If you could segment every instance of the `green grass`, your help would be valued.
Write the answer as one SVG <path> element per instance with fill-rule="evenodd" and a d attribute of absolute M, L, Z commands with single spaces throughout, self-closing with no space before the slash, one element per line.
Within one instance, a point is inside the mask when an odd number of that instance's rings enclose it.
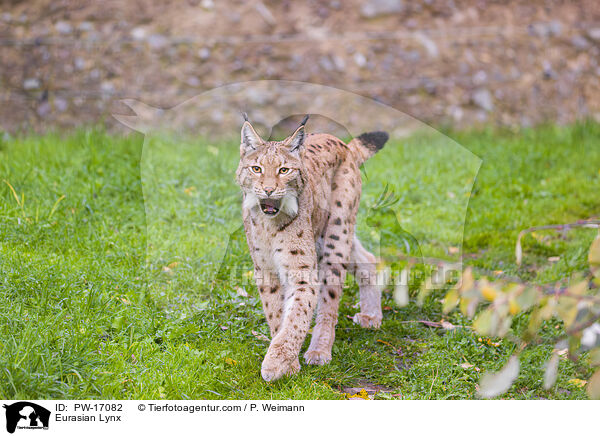
<path fill-rule="evenodd" d="M 94 128 L 70 134 L 26 135 L 0 141 L 0 345 L 0 398 L 248 399 L 340 399 L 342 388 L 378 385 L 382 390 L 375 398 L 452 399 L 474 398 L 477 381 L 483 371 L 500 369 L 515 347 L 508 340 L 491 339 L 500 345 L 490 345 L 468 329 L 445 330 L 428 327 L 418 320 L 441 321 L 441 292 L 434 292 L 421 308 L 414 304 L 397 309 L 389 292 L 384 294 L 384 323 L 379 331 L 359 329 L 350 319 L 358 298 L 355 284 L 344 291 L 331 365 L 316 368 L 304 366 L 299 375 L 267 385 L 260 377 L 260 365 L 268 344 L 251 333 L 268 335 L 256 290 L 243 275 L 244 268 L 229 283 L 214 279 L 225 253 L 229 235 L 241 226 L 238 189 L 232 180 L 238 157 L 235 143 L 218 144 L 170 138 L 116 137 Z M 391 144 L 367 163 L 358 232 L 368 247 L 376 248 L 381 234 L 365 223 L 369 208 L 387 183 L 401 200 L 394 206 L 400 225 L 417 238 L 425 256 L 451 257 L 452 247 L 462 246 L 467 262 L 480 268 L 498 270 L 536 282 L 554 281 L 586 268 L 587 249 L 596 233 L 588 228 L 563 234 L 544 232 L 524 238 L 525 265 L 519 269 L 514 262 L 514 244 L 519 230 L 535 225 L 563 223 L 600 215 L 600 124 L 586 123 L 567 127 L 546 126 L 517 132 L 493 130 L 447 133 L 466 149 L 440 135 L 422 134 Z M 590 377 L 591 371 L 584 361 L 561 360 L 557 384 L 549 391 L 542 389 L 543 365 L 553 349 L 551 344 L 527 348 L 521 356 L 522 372 L 505 398 L 585 399 L 585 390 L 568 381 Z M 244 240 L 232 243 L 225 262 L 248 268 Z M 563 331 L 559 322 L 547 322 L 541 335 L 550 341 Z M 453 312 L 447 319 L 455 325 L 469 325 L 469 320 Z M 522 329 L 528 314 L 517 317 L 512 329 Z M 244 287 L 250 296 L 238 296 L 236 287 Z M 551 256 L 560 256 L 559 262 L 548 262 Z"/>

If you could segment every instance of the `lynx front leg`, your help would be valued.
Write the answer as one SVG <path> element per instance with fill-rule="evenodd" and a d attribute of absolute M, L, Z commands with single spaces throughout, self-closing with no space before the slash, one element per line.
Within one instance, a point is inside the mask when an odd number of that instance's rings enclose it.
<path fill-rule="evenodd" d="M 284 293 L 278 276 L 273 272 L 266 270 L 261 270 L 255 269 L 255 279 L 259 292 L 264 313 L 267 320 L 272 338 L 278 333 L 281 323 L 283 315 L 283 303 Z"/>
<path fill-rule="evenodd" d="M 285 247 L 279 247 L 281 251 L 288 250 L 287 254 L 280 256 L 280 278 L 283 283 L 284 290 L 283 313 L 279 331 L 273 338 L 262 364 L 261 373 L 264 380 L 273 381 L 287 374 L 293 374 L 300 370 L 298 355 L 309 329 L 317 299 L 316 272 L 316 255 L 314 248 L 310 247 L 312 241 L 308 240 L 307 244 L 300 243 Z M 290 263 L 284 265 L 286 261 Z"/>
<path fill-rule="evenodd" d="M 329 222 L 324 240 L 323 257 L 319 266 L 322 282 L 319 296 L 316 321 L 313 331 L 310 345 L 304 357 L 308 364 L 324 365 L 330 361 L 332 357 L 331 352 L 335 337 L 335 330 L 338 320 L 338 310 L 348 265 L 351 253 L 351 242 L 354 225 L 352 221 L 342 218 L 345 214 L 341 212 L 338 214 L 333 214 Z"/>

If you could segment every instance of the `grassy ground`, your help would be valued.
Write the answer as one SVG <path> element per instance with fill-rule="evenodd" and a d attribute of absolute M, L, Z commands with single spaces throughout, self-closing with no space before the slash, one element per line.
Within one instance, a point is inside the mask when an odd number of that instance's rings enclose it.
<path fill-rule="evenodd" d="M 0 308 L 0 398 L 340 399 L 346 387 L 364 387 L 379 391 L 374 398 L 447 399 L 473 398 L 480 373 L 500 368 L 514 349 L 510 341 L 480 338 L 466 328 L 449 331 L 424 325 L 420 320 L 441 321 L 440 292 L 435 293 L 421 306 L 396 307 L 388 291 L 384 296 L 384 321 L 381 331 L 363 330 L 348 318 L 356 312 L 357 288 L 351 284 L 343 296 L 332 364 L 320 367 L 304 367 L 298 376 L 267 385 L 259 376 L 260 363 L 269 343 L 260 338 L 267 333 L 256 290 L 241 269 L 229 283 L 215 280 L 230 234 L 240 227 L 239 194 L 232 177 L 237 163 L 236 146 L 158 139 L 145 143 L 139 134 L 122 139 L 91 129 L 68 135 L 26 136 L 0 141 Z M 449 142 L 440 136 L 418 135 L 400 143 L 390 144 L 368 163 L 358 233 L 368 246 L 375 248 L 381 235 L 365 224 L 369 208 L 387 183 L 401 200 L 395 205 L 399 224 L 417 238 L 424 255 L 448 257 L 462 244 L 467 263 L 540 282 L 561 279 L 586 268 L 586 252 L 594 236 L 594 230 L 576 230 L 564 235 L 540 232 L 524 239 L 525 265 L 517 269 L 512 255 L 517 231 L 534 225 L 562 223 L 600 215 L 600 125 L 590 123 L 568 127 L 548 126 L 516 132 L 491 130 L 447 133 L 470 151 L 448 148 Z M 588 378 L 591 369 L 584 364 L 561 359 L 558 381 L 550 391 L 542 390 L 543 362 L 550 356 L 551 344 L 527 349 L 521 357 L 522 373 L 505 398 L 585 398 L 585 390 L 572 380 Z M 244 245 L 231 243 L 226 263 L 237 266 L 247 256 Z M 563 331 L 559 322 L 545 324 L 543 336 L 554 338 Z M 455 325 L 468 325 L 470 321 L 453 312 L 447 319 Z M 524 314 L 512 324 L 518 331 L 528 319 Z M 248 292 L 249 297 L 238 295 L 239 288 Z M 175 145 L 178 153 L 165 152 Z"/>

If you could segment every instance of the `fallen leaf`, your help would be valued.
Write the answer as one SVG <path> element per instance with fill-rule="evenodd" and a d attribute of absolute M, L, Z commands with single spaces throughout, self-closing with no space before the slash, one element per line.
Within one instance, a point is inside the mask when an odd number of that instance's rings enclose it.
<path fill-rule="evenodd" d="M 377 342 L 379 342 L 389 346 L 393 348 L 395 348 L 392 344 L 383 340 L 379 339 L 377 339 Z"/>
<path fill-rule="evenodd" d="M 551 262 L 556 262 L 560 260 L 560 257 L 558 256 L 552 256 L 548 258 L 548 261 Z"/>
<path fill-rule="evenodd" d="M 352 400 L 369 400 L 369 397 L 367 392 L 365 389 L 361 389 L 360 391 L 355 394 L 351 395 L 348 395 L 347 393 L 347 399 Z"/>
<path fill-rule="evenodd" d="M 179 265 L 179 262 L 175 261 L 168 264 L 168 268 L 173 269 Z"/>
<path fill-rule="evenodd" d="M 449 254 L 455 254 L 459 253 L 459 248 L 454 246 L 449 246 L 448 249 Z"/>
<path fill-rule="evenodd" d="M 239 287 L 235 287 L 235 288 L 237 295 L 244 297 L 249 297 L 248 293 L 242 288 L 238 286 Z"/>
<path fill-rule="evenodd" d="M 587 383 L 587 381 L 581 379 L 576 378 L 568 380 L 568 383 L 578 387 L 582 387 L 586 385 Z"/>
<path fill-rule="evenodd" d="M 453 324 L 447 321 L 443 320 L 441 322 L 441 327 L 446 330 L 452 330 L 456 328 Z"/>
<path fill-rule="evenodd" d="M 226 330 L 228 330 L 228 327 L 226 326 L 221 325 L 220 328 L 225 331 Z"/>
<path fill-rule="evenodd" d="M 233 365 L 231 366 L 237 365 L 237 361 L 235 361 L 235 360 L 228 357 L 225 357 L 225 362 L 230 365 Z"/>
<path fill-rule="evenodd" d="M 258 339 L 262 341 L 270 342 L 269 338 L 266 336 L 256 331 L 252 330 L 251 332 L 253 336 L 254 336 Z"/>

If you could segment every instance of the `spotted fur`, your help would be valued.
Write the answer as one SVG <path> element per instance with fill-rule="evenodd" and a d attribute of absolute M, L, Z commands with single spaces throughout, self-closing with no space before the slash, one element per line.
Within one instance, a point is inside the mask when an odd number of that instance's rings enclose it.
<path fill-rule="evenodd" d="M 304 355 L 306 363 L 322 365 L 330 361 L 338 315 L 338 308 L 347 271 L 353 273 L 359 282 L 361 311 L 353 320 L 364 327 L 379 327 L 382 319 L 381 306 L 381 290 L 375 282 L 375 257 L 365 249 L 355 235 L 355 221 L 360 200 L 362 180 L 359 168 L 362 163 L 380 149 L 387 140 L 387 134 L 383 132 L 365 133 L 346 144 L 336 137 L 326 134 L 306 134 L 304 125 L 305 119 L 299 128 L 289 137 L 282 141 L 263 141 L 247 120 L 242 127 L 239 165 L 235 176 L 243 192 L 243 220 L 249 248 L 255 267 L 254 274 L 272 339 L 261 369 L 262 376 L 267 382 L 300 370 L 299 353 L 316 313 L 310 346 Z"/>

